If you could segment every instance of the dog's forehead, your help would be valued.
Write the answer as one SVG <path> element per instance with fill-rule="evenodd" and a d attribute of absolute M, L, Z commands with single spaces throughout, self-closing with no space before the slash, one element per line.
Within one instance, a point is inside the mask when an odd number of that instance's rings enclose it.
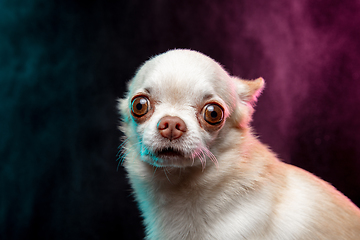
<path fill-rule="evenodd" d="M 199 98 L 205 95 L 215 94 L 214 86 L 211 82 L 215 81 L 215 77 L 208 73 L 199 71 L 199 69 L 191 69 L 186 66 L 174 67 L 168 67 L 159 71 L 154 72 L 154 74 L 145 79 L 143 86 L 154 96 L 164 101 L 183 102 L 191 101 L 195 101 Z"/>
<path fill-rule="evenodd" d="M 134 80 L 133 86 L 139 90 L 145 90 L 155 97 L 162 98 L 158 100 L 177 103 L 198 102 L 206 96 L 219 95 L 219 91 L 227 92 L 229 77 L 219 64 L 210 58 L 197 52 L 185 50 L 174 50 L 158 56 L 148 61 L 142 66 Z"/>

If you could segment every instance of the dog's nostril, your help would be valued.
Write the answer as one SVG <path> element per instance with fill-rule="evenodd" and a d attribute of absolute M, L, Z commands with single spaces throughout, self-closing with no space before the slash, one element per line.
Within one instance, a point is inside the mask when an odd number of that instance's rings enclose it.
<path fill-rule="evenodd" d="M 169 124 L 167 122 L 163 121 L 159 121 L 158 125 L 158 129 L 160 130 L 164 130 L 168 128 L 169 126 Z"/>

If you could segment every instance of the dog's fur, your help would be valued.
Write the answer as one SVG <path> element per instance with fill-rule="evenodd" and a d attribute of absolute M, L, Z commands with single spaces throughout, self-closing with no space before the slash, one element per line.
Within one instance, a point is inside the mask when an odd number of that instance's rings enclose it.
<path fill-rule="evenodd" d="M 128 91 L 124 99 L 118 100 L 123 122 L 121 128 L 126 137 L 125 144 L 124 163 L 138 203 L 142 212 L 146 229 L 147 239 L 192 239 L 197 240 L 224 239 L 285 239 L 360 239 L 360 210 L 349 200 L 329 184 L 309 173 L 303 170 L 279 161 L 275 155 L 253 135 L 249 126 L 254 104 L 264 85 L 263 78 L 249 81 L 230 76 L 220 65 L 210 58 L 198 52 L 189 50 L 172 50 L 151 59 L 142 65 L 130 83 Z M 180 118 L 186 126 L 180 137 L 173 139 L 167 138 L 160 134 L 159 123 L 166 116 L 174 116 Z M 210 103 L 217 103 L 224 111 L 223 121 L 215 126 L 204 121 L 203 107 Z M 140 118 L 130 112 L 133 96 L 145 96 L 149 102 L 148 112 Z M 157 153 L 170 148 L 171 155 L 163 157 Z"/>

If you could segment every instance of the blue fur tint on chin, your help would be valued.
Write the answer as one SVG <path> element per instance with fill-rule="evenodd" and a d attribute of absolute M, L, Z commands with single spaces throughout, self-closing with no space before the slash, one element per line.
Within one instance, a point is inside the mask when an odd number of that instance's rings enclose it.
<path fill-rule="evenodd" d="M 140 156 L 142 161 L 149 162 L 144 159 L 149 158 L 151 158 L 152 162 L 149 164 L 157 166 L 156 162 L 157 163 L 158 163 L 160 159 L 156 156 L 149 150 L 144 146 L 142 146 L 141 149 Z"/>

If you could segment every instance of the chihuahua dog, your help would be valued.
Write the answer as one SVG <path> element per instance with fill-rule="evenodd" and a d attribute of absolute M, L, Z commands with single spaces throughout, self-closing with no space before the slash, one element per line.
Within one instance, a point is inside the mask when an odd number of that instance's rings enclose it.
<path fill-rule="evenodd" d="M 166 52 L 150 59 L 141 66 L 129 84 L 126 96 L 120 100 L 118 105 L 122 118 L 121 130 L 125 133 L 123 160 L 137 202 L 141 210 L 146 228 L 146 239 L 161 240 L 186 239 L 201 240 L 237 240 L 244 239 L 251 240 L 332 239 L 337 240 L 360 239 L 360 210 L 348 199 L 328 183 L 303 170 L 279 161 L 273 152 L 271 151 L 255 137 L 249 125 L 252 116 L 253 106 L 264 86 L 264 80 L 260 78 L 250 81 L 231 76 L 214 60 L 196 51 L 176 49 Z"/>

